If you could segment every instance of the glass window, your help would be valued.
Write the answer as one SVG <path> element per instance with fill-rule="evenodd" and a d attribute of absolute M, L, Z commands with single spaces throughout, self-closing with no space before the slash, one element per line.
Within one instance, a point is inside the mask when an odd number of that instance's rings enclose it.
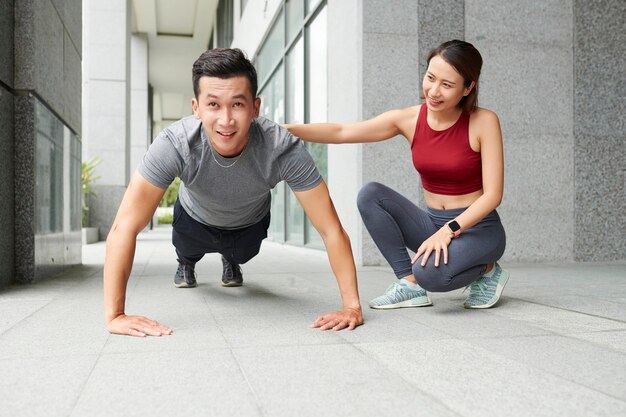
<path fill-rule="evenodd" d="M 306 8 L 307 14 L 310 14 L 315 8 L 320 1 L 321 0 L 306 0 Z"/>
<path fill-rule="evenodd" d="M 304 123 L 305 119 L 305 110 L 304 106 L 305 102 L 304 63 L 304 43 L 302 37 L 294 45 L 288 53 L 286 60 L 286 69 L 287 75 L 286 79 L 287 85 L 287 91 L 286 100 L 287 104 L 286 111 L 286 119 L 288 123 Z"/>
<path fill-rule="evenodd" d="M 271 73 L 284 54 L 285 37 L 284 30 L 284 16 L 281 10 L 279 17 L 274 24 L 268 36 L 258 54 L 256 61 L 256 67 L 259 83 L 264 84 L 266 79 Z"/>
<path fill-rule="evenodd" d="M 284 123 L 325 122 L 327 117 L 327 23 L 325 2 L 306 0 L 286 0 L 256 57 L 255 64 L 257 69 L 261 91 L 261 115 L 281 124 Z M 272 221 L 269 232 L 270 238 L 276 241 L 297 244 L 310 244 L 317 247 L 323 247 L 322 240 L 306 218 L 303 210 L 295 196 L 283 182 L 272 191 Z M 327 178 L 327 146 L 322 144 L 308 144 L 309 149 L 322 175 Z M 309 17 L 305 20 L 305 9 Z M 289 50 L 285 52 L 285 46 L 290 46 Z"/>
<path fill-rule="evenodd" d="M 81 143 L 77 135 L 71 132 L 66 128 L 69 134 L 70 144 L 70 164 L 69 168 L 70 174 L 70 180 L 69 184 L 70 190 L 70 230 L 75 231 L 80 231 L 82 225 L 81 188 L 82 171 L 81 156 Z"/>
<path fill-rule="evenodd" d="M 284 114 L 284 92 L 285 78 L 283 65 L 280 65 L 272 76 L 263 87 L 259 95 L 261 99 L 261 104 L 260 115 L 281 124 L 285 121 Z M 280 242 L 285 241 L 285 212 L 286 208 L 285 197 L 285 183 L 281 181 L 272 191 L 271 225 L 268 231 L 268 235 L 272 240 Z"/>
<path fill-rule="evenodd" d="M 319 122 L 325 122 L 327 118 L 327 35 L 326 8 L 324 8 L 310 25 L 308 29 L 308 55 L 309 93 L 308 100 L 309 118 L 308 122 L 312 123 Z"/>
<path fill-rule="evenodd" d="M 307 100 L 308 118 L 307 122 L 312 123 L 327 122 L 327 23 L 326 6 L 318 14 L 307 29 L 307 42 L 308 58 L 307 62 L 308 84 L 308 95 Z M 308 143 L 309 150 L 314 159 L 321 174 L 327 182 L 328 177 L 327 158 L 327 144 Z M 306 243 L 316 246 L 321 246 L 324 242 L 311 224 L 307 219 L 306 228 Z"/>
<path fill-rule="evenodd" d="M 233 39 L 233 17 L 234 9 L 233 0 L 223 0 L 218 2 L 217 13 L 219 23 L 217 26 L 217 46 L 221 48 L 226 48 L 230 47 Z"/>
<path fill-rule="evenodd" d="M 304 0 L 290 0 L 286 2 L 287 22 L 287 42 L 290 42 L 301 30 L 303 25 L 304 13 Z"/>
<path fill-rule="evenodd" d="M 36 234 L 43 234 L 63 231 L 63 153 L 64 125 L 43 105 L 37 101 L 35 106 L 37 135 L 36 142 L 36 186 L 35 206 L 36 216 Z"/>

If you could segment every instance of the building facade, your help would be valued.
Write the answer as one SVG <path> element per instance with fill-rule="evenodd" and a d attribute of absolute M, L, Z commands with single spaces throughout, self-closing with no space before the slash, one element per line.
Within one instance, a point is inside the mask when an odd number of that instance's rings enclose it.
<path fill-rule="evenodd" d="M 370 118 L 387 110 L 418 104 L 427 50 L 454 37 L 474 43 L 484 58 L 479 105 L 495 111 L 500 116 L 505 150 L 505 195 L 499 211 L 506 228 L 508 242 L 504 260 L 529 262 L 626 260 L 626 200 L 625 51 L 624 32 L 626 2 L 613 0 L 591 2 L 564 0 L 503 2 L 491 0 L 191 0 L 183 11 L 178 3 L 147 0 L 0 0 L 0 141 L 0 165 L 0 287 L 50 275 L 80 261 L 80 162 L 97 155 L 103 162 L 97 167 L 96 199 L 91 202 L 91 222 L 105 239 L 130 177 L 151 139 L 170 122 L 190 113 L 190 67 L 196 56 L 209 47 L 239 47 L 246 52 L 258 68 L 262 115 L 278 122 L 350 122 Z M 361 222 L 356 206 L 358 189 L 371 180 L 385 183 L 423 206 L 419 176 L 414 172 L 406 140 L 396 138 L 382 143 L 309 147 L 327 182 L 339 216 L 351 238 L 357 263 L 371 265 L 385 263 Z M 291 192 L 281 183 L 273 192 L 271 240 L 318 249 L 324 247 Z"/>
<path fill-rule="evenodd" d="M 0 287 L 13 283 L 26 283 L 58 273 L 68 266 L 81 263 L 81 202 L 80 198 L 81 156 L 81 81 L 82 0 L 1 0 L 0 5 L 0 141 L 3 151 L 0 158 Z"/>
<path fill-rule="evenodd" d="M 453 38 L 468 40 L 480 50 L 484 60 L 478 104 L 495 111 L 500 116 L 505 150 L 505 195 L 499 210 L 507 231 L 507 249 L 503 260 L 532 262 L 626 260 L 626 193 L 624 189 L 626 163 L 625 94 L 624 58 L 626 54 L 623 31 L 626 8 L 624 2 L 540 1 L 503 2 L 488 0 L 395 0 L 391 3 L 372 0 L 302 0 L 243 2 L 233 1 L 233 46 L 241 48 L 254 58 L 262 84 L 263 114 L 279 122 L 322 121 L 349 122 L 371 118 L 389 109 L 407 107 L 420 102 L 421 80 L 426 68 L 425 57 L 429 49 Z M 357 191 L 369 181 L 382 182 L 424 206 L 419 177 L 412 166 L 408 144 L 402 137 L 380 143 L 329 146 L 324 150 L 311 149 L 323 168 L 340 217 L 351 238 L 357 263 L 379 264 L 384 262 L 361 222 L 356 207 Z M 307 244 L 308 228 L 288 189 L 275 191 L 272 233 L 275 240 Z"/>

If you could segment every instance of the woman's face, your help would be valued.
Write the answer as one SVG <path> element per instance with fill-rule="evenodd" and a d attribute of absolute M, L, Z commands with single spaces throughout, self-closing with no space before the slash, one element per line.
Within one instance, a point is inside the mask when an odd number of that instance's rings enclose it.
<path fill-rule="evenodd" d="M 437 55 L 430 60 L 428 68 L 423 80 L 423 93 L 429 110 L 441 112 L 445 110 L 456 109 L 461 99 L 470 93 L 474 85 L 473 81 L 468 88 L 464 88 L 464 78 L 449 64 L 444 60 L 441 56 Z"/>

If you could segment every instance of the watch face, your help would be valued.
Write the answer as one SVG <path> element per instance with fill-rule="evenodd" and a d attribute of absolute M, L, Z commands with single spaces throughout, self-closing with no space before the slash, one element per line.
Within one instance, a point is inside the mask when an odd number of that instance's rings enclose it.
<path fill-rule="evenodd" d="M 459 230 L 460 230 L 460 225 L 455 221 L 451 221 L 448 225 L 451 231 L 455 233 Z"/>

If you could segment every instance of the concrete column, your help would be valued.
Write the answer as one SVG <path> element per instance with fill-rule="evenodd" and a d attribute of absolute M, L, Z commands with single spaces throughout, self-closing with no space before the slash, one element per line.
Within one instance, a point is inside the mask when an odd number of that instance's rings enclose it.
<path fill-rule="evenodd" d="M 327 12 L 328 20 L 328 120 L 332 122 L 347 123 L 361 120 L 361 63 L 362 59 L 361 48 L 362 37 L 361 0 L 329 0 Z M 362 224 L 356 205 L 357 193 L 361 186 L 361 144 L 352 145 L 328 146 L 328 170 L 329 190 L 343 226 L 350 237 L 355 261 L 361 264 Z"/>
<path fill-rule="evenodd" d="M 466 1 L 466 39 L 474 44 L 482 54 L 484 62 L 480 86 L 479 105 L 495 111 L 499 115 L 502 129 L 505 155 L 505 195 L 499 211 L 507 233 L 507 249 L 503 259 L 522 261 L 572 260 L 574 224 L 573 146 L 572 77 L 572 24 L 573 14 L 571 2 L 554 1 L 546 2 L 528 1 L 511 3 L 494 0 Z"/>
<path fill-rule="evenodd" d="M 130 160 L 130 170 L 131 175 L 136 169 L 151 142 L 150 131 L 151 133 L 148 104 L 148 41 L 146 36 L 142 35 L 132 35 L 131 42 L 131 100 L 130 141 L 131 145 Z"/>
<path fill-rule="evenodd" d="M 394 7 L 389 7 L 388 2 L 375 0 L 362 1 L 362 78 L 361 119 L 368 119 L 390 109 L 407 107 L 420 103 L 421 82 L 425 68 L 425 56 L 428 50 L 449 39 L 462 37 L 464 31 L 463 12 L 463 0 L 431 1 L 402 0 L 394 2 Z M 423 200 L 419 177 L 412 165 L 409 143 L 402 137 L 380 143 L 361 145 L 361 185 L 371 181 L 384 183 L 418 204 L 423 205 Z M 366 265 L 381 264 L 385 262 L 363 225 L 360 233 L 363 235 L 361 252 L 362 262 Z"/>
<path fill-rule="evenodd" d="M 624 33 L 626 10 L 626 2 L 618 0 L 597 2 L 574 0 L 573 5 L 573 37 L 574 115 L 573 119 L 574 149 L 573 155 L 574 163 L 573 177 L 574 195 L 574 260 L 582 261 L 626 260 L 626 136 L 626 78 L 624 70 L 626 66 L 626 45 Z"/>
<path fill-rule="evenodd" d="M 93 187 L 95 198 L 90 198 L 90 210 L 91 224 L 99 228 L 101 240 L 106 238 L 129 179 L 130 165 L 130 14 L 131 2 L 122 1 L 94 0 L 85 3 L 85 38 L 84 59 L 88 64 L 84 67 L 83 90 L 85 105 L 83 111 L 85 124 L 83 154 L 83 161 L 97 155 L 102 161 L 95 171 L 96 176 L 100 177 Z"/>
<path fill-rule="evenodd" d="M 64 200 L 56 195 L 60 202 L 53 207 L 45 200 L 53 188 L 45 189 L 36 182 L 37 169 L 49 169 L 51 161 L 63 161 L 63 137 L 58 147 L 49 148 L 49 161 L 40 160 L 35 154 L 41 139 L 37 127 L 49 128 L 43 125 L 50 122 L 76 133 L 81 131 L 80 118 L 81 111 L 80 84 L 81 62 L 81 0 L 62 1 L 58 0 L 26 0 L 14 3 L 14 55 L 15 133 L 14 146 L 15 187 L 13 191 L 16 196 L 14 211 L 20 214 L 15 217 L 15 281 L 28 282 L 61 270 L 70 262 L 78 264 L 81 260 L 67 254 L 76 253 L 76 245 L 80 246 L 80 241 L 75 240 L 72 233 L 65 233 L 63 226 L 57 226 L 53 232 L 46 229 L 38 230 L 36 226 L 54 218 L 56 223 L 64 221 L 63 213 L 73 208 L 63 204 Z M 62 184 L 62 173 L 50 181 L 53 187 Z M 45 109 L 46 117 L 42 117 L 37 109 Z M 76 182 L 75 187 L 81 186 Z"/>
<path fill-rule="evenodd" d="M 14 236 L 14 152 L 14 99 L 13 95 L 14 71 L 14 0 L 0 1 L 0 53 L 3 58 L 0 62 L 0 147 L 3 151 L 0 155 L 0 176 L 3 180 L 0 186 L 0 289 L 13 281 L 15 273 L 14 252 L 15 241 Z"/>

